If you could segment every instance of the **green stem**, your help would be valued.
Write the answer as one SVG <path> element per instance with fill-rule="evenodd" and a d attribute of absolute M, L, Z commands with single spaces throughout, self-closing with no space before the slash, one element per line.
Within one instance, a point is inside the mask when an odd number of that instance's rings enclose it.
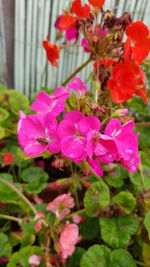
<path fill-rule="evenodd" d="M 78 73 L 87 65 L 91 62 L 91 59 L 90 58 L 85 62 L 72 73 L 61 85 L 61 86 L 65 86 L 74 76 Z"/>
<path fill-rule="evenodd" d="M 0 177 L 0 182 L 4 183 L 6 185 L 18 194 L 23 201 L 28 205 L 35 215 L 37 214 L 37 211 L 30 201 L 16 188 L 13 184 L 1 178 Z"/>
<path fill-rule="evenodd" d="M 80 209 L 82 210 L 79 210 L 68 215 L 66 218 L 70 218 L 74 215 L 78 215 L 85 212 L 87 210 L 84 209 Z"/>
<path fill-rule="evenodd" d="M 76 191 L 75 189 L 74 193 L 76 205 L 77 210 L 81 209 L 80 208 L 80 205 L 78 195 L 77 189 Z"/>
<path fill-rule="evenodd" d="M 22 219 L 20 219 L 16 217 L 2 214 L 0 214 L 0 218 L 3 218 L 9 220 L 15 221 L 21 224 L 22 223 Z"/>

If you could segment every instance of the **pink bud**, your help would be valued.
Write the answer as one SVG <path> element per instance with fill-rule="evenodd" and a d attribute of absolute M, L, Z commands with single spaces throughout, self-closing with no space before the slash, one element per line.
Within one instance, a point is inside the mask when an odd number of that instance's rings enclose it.
<path fill-rule="evenodd" d="M 39 266 L 42 259 L 42 257 L 38 255 L 34 254 L 33 255 L 29 257 L 29 261 L 28 262 L 29 264 L 35 266 L 33 265 L 38 266 Z"/>
<path fill-rule="evenodd" d="M 72 216 L 72 219 L 74 223 L 78 224 L 84 221 L 84 218 L 81 216 L 77 214 L 76 214 Z"/>

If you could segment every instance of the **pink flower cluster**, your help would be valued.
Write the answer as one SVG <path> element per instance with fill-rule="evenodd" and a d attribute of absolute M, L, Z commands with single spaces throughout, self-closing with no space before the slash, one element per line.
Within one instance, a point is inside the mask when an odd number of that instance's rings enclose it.
<path fill-rule="evenodd" d="M 25 154 L 29 156 L 36 156 L 42 153 L 46 150 L 54 154 L 61 152 L 64 156 L 75 162 L 80 163 L 85 159 L 91 167 L 100 177 L 104 174 L 100 163 L 108 164 L 114 161 L 120 161 L 123 167 L 132 172 L 136 171 L 140 161 L 138 153 L 138 134 L 133 134 L 134 126 L 134 122 L 130 121 L 121 126 L 119 119 L 111 119 L 105 129 L 103 135 L 100 131 L 100 120 L 94 116 L 86 116 L 80 112 L 75 110 L 66 112 L 62 121 L 58 123 L 57 116 L 65 110 L 65 101 L 70 95 L 69 89 L 75 90 L 78 96 L 85 95 L 87 89 L 86 85 L 78 78 L 75 76 L 67 87 L 60 87 L 52 94 L 50 96 L 44 92 L 40 92 L 37 96 L 35 102 L 31 105 L 31 109 L 37 111 L 37 114 L 31 115 L 26 115 L 22 112 L 20 112 L 20 119 L 18 125 L 18 137 L 19 143 L 23 149 Z"/>

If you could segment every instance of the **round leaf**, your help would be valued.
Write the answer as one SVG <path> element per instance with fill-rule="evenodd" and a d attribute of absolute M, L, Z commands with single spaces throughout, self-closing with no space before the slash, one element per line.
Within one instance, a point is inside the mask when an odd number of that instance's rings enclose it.
<path fill-rule="evenodd" d="M 28 107 L 29 106 L 29 102 L 28 98 L 24 95 L 14 90 L 9 90 L 9 102 L 11 110 L 13 113 L 18 114 L 18 111 L 21 110 L 25 111 Z"/>
<path fill-rule="evenodd" d="M 28 193 L 31 194 L 35 194 L 39 193 L 46 187 L 47 183 L 46 183 L 49 177 L 47 173 L 41 168 L 37 167 L 30 167 L 26 169 L 22 172 L 22 178 L 24 182 L 28 182 L 28 184 L 24 186 L 24 190 Z"/>
<path fill-rule="evenodd" d="M 101 267 L 108 267 L 110 266 L 110 262 L 111 250 L 105 246 L 101 245 L 95 245 L 91 247 L 90 247 L 84 254 L 82 258 L 80 263 L 80 267 L 94 267 L 92 266 Z"/>
<path fill-rule="evenodd" d="M 129 192 L 120 192 L 119 194 L 112 198 L 113 201 L 119 205 L 126 214 L 130 214 L 132 212 L 136 205 L 136 200 L 133 195 Z"/>
<path fill-rule="evenodd" d="M 16 193 L 9 187 L 5 184 L 1 182 L 0 183 L 0 201 L 3 202 L 7 202 L 13 200 L 17 200 L 19 197 L 17 193 Z M 13 182 L 13 176 L 11 174 L 7 173 L 2 173 L 1 172 L 0 177 L 8 181 L 9 182 Z M 18 184 L 13 184 L 18 188 L 21 186 Z"/>
<path fill-rule="evenodd" d="M 1 107 L 0 108 L 0 122 L 5 121 L 9 116 L 9 114 L 7 110 Z"/>
<path fill-rule="evenodd" d="M 123 249 L 117 249 L 119 250 L 114 250 L 111 255 L 111 267 L 137 267 L 137 266 L 133 258 L 129 252 Z"/>
<path fill-rule="evenodd" d="M 121 187 L 124 183 L 124 181 L 122 181 L 128 177 L 128 173 L 119 163 L 116 168 L 112 171 L 112 174 L 108 176 L 104 176 L 104 180 L 110 185 L 116 188 Z"/>
<path fill-rule="evenodd" d="M 86 211 L 87 215 L 91 217 L 94 217 L 98 215 L 100 209 L 105 207 L 109 204 L 110 200 L 110 194 L 108 186 L 102 181 L 101 180 L 97 182 L 92 184 L 92 186 L 86 191 L 84 199 L 84 204 Z"/>
<path fill-rule="evenodd" d="M 17 252 L 13 254 L 9 261 L 9 264 L 8 262 L 7 267 L 16 267 L 18 263 L 23 267 L 28 267 L 30 266 L 28 262 L 30 256 L 34 255 L 32 254 L 36 254 L 42 256 L 43 256 L 43 252 L 42 248 L 35 246 L 28 246 L 24 248 L 23 248 Z M 44 265 L 39 265 L 42 266 Z"/>
<path fill-rule="evenodd" d="M 3 233 L 0 233 L 0 257 L 10 257 L 11 253 L 12 253 L 12 249 L 10 244 L 9 243 L 7 235 Z"/>
<path fill-rule="evenodd" d="M 139 170 L 138 170 L 134 173 L 129 173 L 129 176 L 132 183 L 136 186 L 140 193 L 143 189 L 143 187 L 142 178 Z M 142 165 L 142 169 L 144 180 L 145 189 L 150 189 L 150 168 L 148 166 L 144 165 Z"/>
<path fill-rule="evenodd" d="M 100 218 L 101 236 L 104 241 L 105 242 L 110 246 L 113 248 L 121 248 L 127 246 L 128 246 L 129 243 L 131 238 L 131 235 L 133 235 L 136 233 L 138 226 L 138 221 L 130 216 L 126 215 L 127 216 L 121 216 L 114 218 Z"/>

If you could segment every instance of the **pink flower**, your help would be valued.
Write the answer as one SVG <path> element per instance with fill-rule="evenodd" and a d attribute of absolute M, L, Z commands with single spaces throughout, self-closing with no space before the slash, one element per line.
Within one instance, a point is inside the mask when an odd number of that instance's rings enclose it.
<path fill-rule="evenodd" d="M 117 155 L 117 148 L 113 138 L 107 135 L 101 134 L 97 131 L 90 131 L 87 135 L 87 153 L 90 159 L 92 159 L 94 155 L 95 157 L 96 155 L 96 159 L 103 163 L 108 163 L 112 162 L 116 159 Z"/>
<path fill-rule="evenodd" d="M 91 52 L 89 44 L 85 38 L 83 38 L 81 42 L 81 46 L 82 45 L 85 52 L 90 53 Z"/>
<path fill-rule="evenodd" d="M 128 170 L 130 172 L 135 172 L 138 167 L 140 162 L 140 158 L 138 154 L 138 138 L 139 134 L 135 134 L 133 133 L 134 127 L 134 122 L 132 121 L 127 122 L 127 123 L 122 126 L 121 125 L 120 120 L 116 119 L 112 119 L 107 125 L 105 130 L 105 134 L 112 137 L 116 144 L 118 152 L 117 159 L 121 161 L 122 166 Z"/>
<path fill-rule="evenodd" d="M 24 118 L 21 123 L 21 127 L 18 133 L 18 139 L 19 143 L 23 149 L 25 154 L 32 157 L 40 154 L 47 150 L 54 154 L 60 152 L 60 141 L 57 132 L 57 122 L 51 117 L 51 113 L 47 114 L 48 115 L 42 116 L 37 114 L 33 115 L 29 115 Z"/>
<path fill-rule="evenodd" d="M 69 85 L 68 84 L 67 89 L 72 89 L 76 91 L 77 95 L 81 95 L 80 96 L 85 94 L 87 91 L 87 87 L 83 81 L 79 78 L 78 77 L 74 77 L 71 81 Z"/>
<path fill-rule="evenodd" d="M 71 112 L 67 112 L 65 116 L 63 121 L 61 121 L 58 127 L 58 132 L 60 133 L 61 143 L 61 150 L 64 155 L 69 158 L 75 161 L 80 163 L 81 161 L 87 157 L 86 148 L 86 137 L 87 133 L 92 130 L 90 129 L 94 129 L 98 130 L 100 127 L 100 121 L 95 117 L 86 117 L 81 113 L 77 111 L 69 111 Z"/>
<path fill-rule="evenodd" d="M 79 230 L 77 225 L 75 224 L 71 224 L 67 220 L 65 228 L 61 234 L 60 237 L 59 241 L 60 253 L 61 256 L 63 261 L 65 261 L 68 257 L 72 255 L 75 250 L 75 246 L 79 241 L 80 239 L 79 234 Z"/>
<path fill-rule="evenodd" d="M 69 194 L 63 194 L 57 197 L 51 202 L 48 205 L 46 209 L 47 210 L 53 212 L 56 216 L 60 216 L 60 220 L 63 220 L 66 216 L 67 215 L 70 213 L 70 209 L 74 207 L 75 205 L 74 200 L 71 195 L 71 193 L 67 193 Z"/>
<path fill-rule="evenodd" d="M 77 214 L 76 214 L 72 216 L 72 219 L 75 224 L 79 224 L 84 221 L 84 218 L 81 216 Z"/>
<path fill-rule="evenodd" d="M 67 41 L 70 41 L 77 38 L 78 34 L 78 30 L 76 28 L 72 28 L 66 31 L 66 37 Z"/>
<path fill-rule="evenodd" d="M 0 257 L 0 262 L 4 262 L 2 263 L 7 262 L 10 260 L 8 258 L 4 257 Z"/>
<path fill-rule="evenodd" d="M 29 257 L 28 263 L 31 265 L 35 266 L 39 266 L 41 262 L 42 258 L 43 257 L 38 255 L 34 254 L 33 255 Z"/>
<path fill-rule="evenodd" d="M 30 107 L 30 109 L 37 111 L 39 113 L 46 113 L 51 112 L 54 118 L 58 116 L 63 110 L 64 112 L 65 107 L 65 103 L 62 101 L 66 99 L 70 96 L 70 94 L 65 87 L 60 87 L 56 89 L 58 90 L 53 91 L 55 92 L 49 96 L 46 92 L 40 92 L 37 96 L 35 101 Z"/>

